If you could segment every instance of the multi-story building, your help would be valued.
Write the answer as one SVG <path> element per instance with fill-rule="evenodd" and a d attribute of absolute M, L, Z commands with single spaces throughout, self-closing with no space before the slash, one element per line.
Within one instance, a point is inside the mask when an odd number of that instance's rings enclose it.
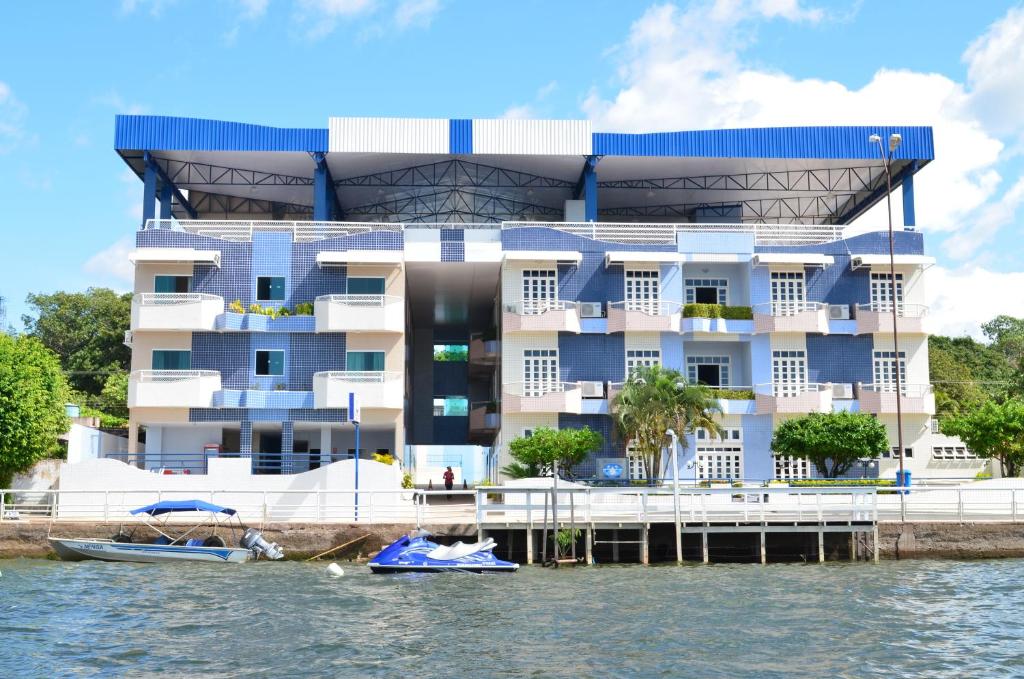
<path fill-rule="evenodd" d="M 608 405 L 633 366 L 658 363 L 720 390 L 726 436 L 719 441 L 692 434 L 680 459 L 681 473 L 707 478 L 797 478 L 814 474 L 801 462 L 773 457 L 768 444 L 778 422 L 803 413 L 847 409 L 873 413 L 895 434 L 895 374 L 900 370 L 906 462 L 920 474 L 966 475 L 970 460 L 934 465 L 931 424 L 934 408 L 928 373 L 924 272 L 932 262 L 914 225 L 914 177 L 933 157 L 931 128 L 822 127 L 638 134 L 596 133 L 586 121 L 331 119 L 325 129 L 287 129 L 181 118 L 118 116 L 116 150 L 143 181 L 143 222 L 133 255 L 136 275 L 132 313 L 131 440 L 144 428 L 146 466 L 190 465 L 204 453 L 252 456 L 254 471 L 293 474 L 353 456 L 357 444 L 349 412 L 350 393 L 360 402 L 361 455 L 389 452 L 437 483 L 449 463 L 469 482 L 497 475 L 510 440 L 535 428 L 589 426 L 605 434 L 605 447 L 576 472 L 583 476 L 642 474 L 613 435 Z M 885 175 L 870 133 L 903 135 L 892 165 L 893 185 L 901 188 L 905 224 L 895 233 L 896 299 L 891 299 L 888 235 L 847 226 L 886 195 Z M 892 475 L 893 456 L 858 473 Z M 900 345 L 893 347 L 890 312 L 897 305 Z"/>

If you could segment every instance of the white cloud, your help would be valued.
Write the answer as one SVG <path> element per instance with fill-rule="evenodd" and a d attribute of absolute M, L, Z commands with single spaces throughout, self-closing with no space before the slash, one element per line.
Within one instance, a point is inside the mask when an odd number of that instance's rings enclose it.
<path fill-rule="evenodd" d="M 400 0 L 394 12 L 394 23 L 401 31 L 414 25 L 424 27 L 429 26 L 433 19 L 441 9 L 441 0 Z"/>
<path fill-rule="evenodd" d="M 242 18 L 250 20 L 258 19 L 264 15 L 269 4 L 269 0 L 236 0 L 242 11 Z"/>
<path fill-rule="evenodd" d="M 116 91 L 112 91 L 93 97 L 92 102 L 97 105 L 104 106 L 114 109 L 116 113 L 134 115 L 146 113 L 148 109 L 145 105 L 140 104 L 136 102 L 130 102 L 125 99 Z"/>
<path fill-rule="evenodd" d="M 159 17 L 167 6 L 174 4 L 177 0 L 121 0 L 120 7 L 121 14 L 132 14 L 138 10 L 140 10 L 144 7 L 148 7 L 149 14 L 154 17 Z"/>
<path fill-rule="evenodd" d="M 1001 313 L 1024 318 L 1024 297 L 1016 292 L 1024 289 L 1024 272 L 997 272 L 971 265 L 954 269 L 936 266 L 926 272 L 925 284 L 930 299 L 928 319 L 928 332 L 954 336 L 969 335 L 979 340 L 985 340 L 979 326 Z"/>
<path fill-rule="evenodd" d="M 376 3 L 372 0 L 300 0 L 294 19 L 307 39 L 312 40 L 322 39 L 334 31 L 340 19 L 350 19 L 356 16 L 371 13 L 376 10 Z"/>
<path fill-rule="evenodd" d="M 13 94 L 9 86 L 0 80 L 0 154 L 8 153 L 27 139 L 27 133 L 25 129 L 25 121 L 27 117 L 27 109 Z"/>
<path fill-rule="evenodd" d="M 530 105 L 513 105 L 508 108 L 501 114 L 500 118 L 511 119 L 530 119 L 536 117 L 534 110 Z"/>
<path fill-rule="evenodd" d="M 755 5 L 756 11 L 767 18 L 779 17 L 791 21 L 805 21 L 813 23 L 820 21 L 824 18 L 824 12 L 819 8 L 803 8 L 799 0 L 756 0 Z"/>
<path fill-rule="evenodd" d="M 90 257 L 83 265 L 83 271 L 92 275 L 103 281 L 118 285 L 118 289 L 130 288 L 134 280 L 134 268 L 128 258 L 130 253 L 134 249 L 132 237 L 126 236 Z"/>
<path fill-rule="evenodd" d="M 1009 10 L 1004 17 L 992 24 L 984 34 L 971 43 L 963 55 L 963 59 L 968 68 L 968 82 L 971 92 L 971 107 L 973 112 L 998 132 L 1020 132 L 1024 127 L 1024 36 L 1024 6 Z"/>

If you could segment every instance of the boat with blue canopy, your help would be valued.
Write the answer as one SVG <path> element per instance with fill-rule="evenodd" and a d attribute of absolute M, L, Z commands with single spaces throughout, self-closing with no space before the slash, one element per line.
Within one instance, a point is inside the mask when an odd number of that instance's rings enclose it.
<path fill-rule="evenodd" d="M 130 510 L 130 515 L 140 518 L 140 523 L 132 525 L 127 531 L 122 523 L 115 535 L 108 539 L 47 537 L 61 560 L 71 561 L 92 560 L 155 563 L 178 561 L 197 561 L 215 563 L 238 563 L 263 558 L 274 560 L 284 558 L 283 550 L 275 543 L 268 542 L 257 529 L 244 527 L 235 509 L 213 504 L 202 500 L 166 500 Z M 183 531 L 170 522 L 170 518 L 185 513 L 197 513 L 201 519 Z M 238 547 L 229 546 L 220 533 L 230 533 L 230 541 Z M 156 532 L 155 538 L 147 534 L 151 531 Z M 148 530 L 141 530 L 144 525 Z"/>

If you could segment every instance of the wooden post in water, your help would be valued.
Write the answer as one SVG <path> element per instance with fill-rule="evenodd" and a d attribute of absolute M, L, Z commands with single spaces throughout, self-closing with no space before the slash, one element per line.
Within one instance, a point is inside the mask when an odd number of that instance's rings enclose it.
<path fill-rule="evenodd" d="M 618 563 L 620 560 L 620 551 L 618 538 L 619 536 L 619 529 L 612 529 L 612 559 L 613 563 Z"/>
<path fill-rule="evenodd" d="M 649 535 L 648 524 L 644 523 L 641 527 L 640 535 L 641 539 L 641 563 L 644 565 L 649 565 Z"/>
<path fill-rule="evenodd" d="M 703 529 L 701 534 L 702 538 L 702 561 L 705 565 L 709 563 L 709 553 L 708 534 L 706 524 Z"/>
<path fill-rule="evenodd" d="M 819 529 L 817 535 L 817 547 L 818 559 L 819 563 L 823 563 L 825 561 L 824 546 L 824 538 L 823 540 L 824 533 L 820 524 L 819 525 Z"/>
<path fill-rule="evenodd" d="M 760 564 L 766 564 L 766 534 L 764 525 L 762 523 L 760 534 L 759 548 L 760 558 Z"/>
<path fill-rule="evenodd" d="M 873 559 L 875 563 L 879 563 L 879 544 L 878 527 L 876 522 L 873 527 Z"/>
<path fill-rule="evenodd" d="M 532 525 L 528 525 L 526 531 L 526 561 L 527 565 L 532 565 L 534 558 L 533 530 Z"/>
<path fill-rule="evenodd" d="M 594 530 L 592 524 L 587 526 L 585 533 L 585 561 L 586 565 L 593 565 L 593 546 Z"/>

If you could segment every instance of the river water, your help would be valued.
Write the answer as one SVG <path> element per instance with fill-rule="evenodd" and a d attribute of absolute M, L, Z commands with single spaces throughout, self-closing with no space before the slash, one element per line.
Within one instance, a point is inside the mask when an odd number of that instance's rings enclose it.
<path fill-rule="evenodd" d="M 634 676 L 766 677 L 803 676 L 999 677 L 1024 676 L 1024 560 L 959 562 L 925 561 L 812 565 L 610 566 L 553 570 L 525 566 L 517 575 L 372 575 L 365 566 L 344 564 L 345 577 L 327 578 L 324 564 L 262 562 L 242 565 L 147 565 L 13 560 L 0 563 L 0 677 L 135 676 L 538 677 Z"/>

